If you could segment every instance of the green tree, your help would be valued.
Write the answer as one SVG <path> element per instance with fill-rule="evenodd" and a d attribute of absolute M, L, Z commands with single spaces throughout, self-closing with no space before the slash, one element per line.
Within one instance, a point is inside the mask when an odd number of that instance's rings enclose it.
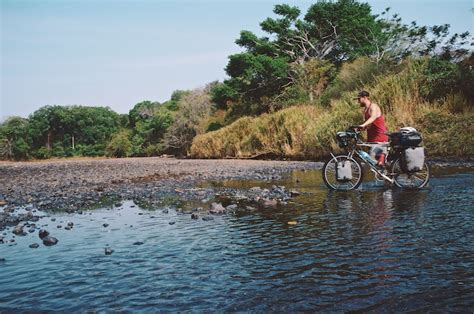
<path fill-rule="evenodd" d="M 106 151 L 106 155 L 109 157 L 118 157 L 118 158 L 131 156 L 132 149 L 132 145 L 129 138 L 130 134 L 130 130 L 122 130 L 114 134 L 110 142 L 107 146 Z"/>
<path fill-rule="evenodd" d="M 0 158 L 5 159 L 11 159 L 18 160 L 27 159 L 29 156 L 30 144 L 31 140 L 28 133 L 28 120 L 20 117 L 12 117 L 0 124 Z"/>

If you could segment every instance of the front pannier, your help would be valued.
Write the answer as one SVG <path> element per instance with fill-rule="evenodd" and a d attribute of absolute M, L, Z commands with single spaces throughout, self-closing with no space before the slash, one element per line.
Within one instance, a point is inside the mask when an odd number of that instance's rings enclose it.
<path fill-rule="evenodd" d="M 347 160 L 346 161 L 338 162 L 336 164 L 336 180 L 340 182 L 347 182 L 351 180 L 352 180 L 352 174 L 351 161 Z"/>
<path fill-rule="evenodd" d="M 408 172 L 413 172 L 420 171 L 423 169 L 425 157 L 424 152 L 424 148 L 422 147 L 416 147 L 414 148 L 409 148 L 405 149 L 404 153 L 406 168 Z"/>

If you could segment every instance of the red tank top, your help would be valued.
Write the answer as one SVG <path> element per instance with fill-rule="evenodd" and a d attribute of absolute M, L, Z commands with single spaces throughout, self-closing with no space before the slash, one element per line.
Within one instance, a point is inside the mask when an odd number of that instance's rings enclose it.
<path fill-rule="evenodd" d="M 383 114 L 382 114 L 373 122 L 367 128 L 367 141 L 370 142 L 388 142 L 388 136 L 384 134 L 386 131 L 385 123 Z M 370 114 L 369 111 L 371 104 L 370 105 L 365 111 L 364 114 L 364 119 L 366 120 L 370 118 Z"/>

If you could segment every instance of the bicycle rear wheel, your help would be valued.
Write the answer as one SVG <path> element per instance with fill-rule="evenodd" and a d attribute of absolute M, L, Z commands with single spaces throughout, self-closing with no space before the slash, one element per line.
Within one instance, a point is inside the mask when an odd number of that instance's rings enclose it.
<path fill-rule="evenodd" d="M 324 164 L 322 172 L 323 180 L 328 187 L 333 190 L 346 191 L 356 189 L 360 185 L 362 181 L 363 175 L 362 167 L 359 162 L 354 159 L 344 155 L 340 155 L 330 159 Z M 352 179 L 343 181 L 337 180 L 336 171 L 336 167 L 337 163 L 343 163 L 349 161 L 351 167 L 352 175 Z"/>
<path fill-rule="evenodd" d="M 418 189 L 424 187 L 428 183 L 430 175 L 429 168 L 425 161 L 422 170 L 415 172 L 404 172 L 401 166 L 400 158 L 393 163 L 392 170 L 393 175 L 394 173 L 394 182 L 396 186 L 401 188 Z"/>

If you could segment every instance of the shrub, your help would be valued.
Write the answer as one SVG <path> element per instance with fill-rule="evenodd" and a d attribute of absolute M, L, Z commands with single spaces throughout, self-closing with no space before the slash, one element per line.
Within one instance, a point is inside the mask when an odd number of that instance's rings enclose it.
<path fill-rule="evenodd" d="M 130 135 L 128 130 L 121 130 L 113 136 L 111 140 L 106 149 L 106 155 L 109 157 L 128 157 L 131 153 L 132 145 L 129 139 L 129 135 Z"/>

